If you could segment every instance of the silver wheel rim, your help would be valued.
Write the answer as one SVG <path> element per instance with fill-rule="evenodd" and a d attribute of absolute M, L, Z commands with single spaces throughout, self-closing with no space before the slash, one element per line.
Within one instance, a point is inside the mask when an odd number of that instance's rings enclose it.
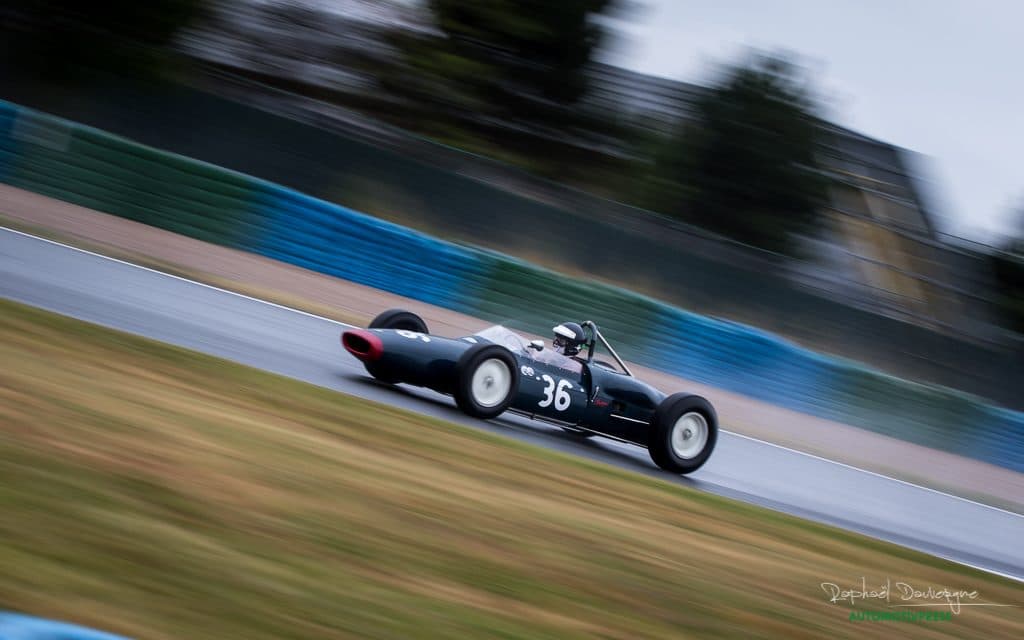
<path fill-rule="evenodd" d="M 484 407 L 494 407 L 505 400 L 510 390 L 512 381 L 510 369 L 501 359 L 491 358 L 480 364 L 473 374 L 471 382 L 471 390 L 476 403 Z"/>
<path fill-rule="evenodd" d="M 678 419 L 673 427 L 671 435 L 671 446 L 674 453 L 679 457 L 685 459 L 692 459 L 701 453 L 707 444 L 709 432 L 707 421 L 703 415 L 697 412 L 687 412 Z"/>

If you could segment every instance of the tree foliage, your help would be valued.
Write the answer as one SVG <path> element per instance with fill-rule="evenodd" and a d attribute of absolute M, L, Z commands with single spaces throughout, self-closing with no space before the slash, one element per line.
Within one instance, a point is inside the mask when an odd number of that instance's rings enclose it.
<path fill-rule="evenodd" d="M 752 63 L 728 68 L 722 81 L 700 96 L 693 106 L 693 117 L 682 124 L 677 135 L 668 140 L 655 159 L 655 168 L 647 186 L 647 199 L 650 206 L 747 243 L 779 251 L 792 250 L 792 234 L 812 225 L 825 198 L 825 184 L 816 159 L 819 131 L 816 103 L 797 67 L 782 56 L 758 56 Z"/>
<path fill-rule="evenodd" d="M 6 34 L 8 54 L 23 66 L 50 77 L 70 77 L 87 70 L 98 70 L 135 73 L 150 73 L 163 62 L 167 46 L 178 31 L 198 18 L 204 12 L 206 0 L 148 0 L 141 2 L 118 0 L 99 0 L 95 2 L 84 2 L 73 0 L 36 0 L 29 2 L 5 0 L 0 4 L 0 15 Z"/>
<path fill-rule="evenodd" d="M 430 36 L 408 39 L 402 44 L 412 73 L 389 86 L 418 101 L 424 118 L 479 131 L 486 130 L 509 139 L 517 135 L 553 138 L 571 128 L 587 124 L 573 108 L 587 90 L 587 66 L 607 33 L 597 17 L 615 5 L 617 0 L 566 0 L 555 2 L 504 0 L 430 0 L 428 4 L 438 31 Z"/>
<path fill-rule="evenodd" d="M 483 93 L 490 90 L 505 96 L 521 96 L 561 104 L 572 104 L 585 92 L 585 81 L 583 72 L 604 34 L 602 27 L 591 18 L 607 9 L 612 0 L 567 0 L 563 2 L 523 2 L 515 0 L 500 0 L 488 2 L 467 2 L 463 0 L 431 0 L 430 6 L 447 41 L 445 48 L 447 53 L 486 68 L 489 74 L 462 74 L 458 79 L 464 86 L 476 88 Z"/>

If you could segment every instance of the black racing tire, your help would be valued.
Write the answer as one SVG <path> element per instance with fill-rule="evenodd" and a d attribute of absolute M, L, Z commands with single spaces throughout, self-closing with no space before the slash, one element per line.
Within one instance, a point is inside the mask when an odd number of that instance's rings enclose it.
<path fill-rule="evenodd" d="M 688 474 L 697 470 L 708 460 L 716 444 L 718 431 L 717 415 L 711 404 L 704 397 L 683 393 L 677 393 L 665 399 L 656 409 L 649 435 L 648 447 L 651 458 L 660 468 L 673 473 Z"/>
<path fill-rule="evenodd" d="M 419 333 L 428 334 L 428 329 L 426 324 L 421 317 L 414 313 L 400 309 L 392 309 L 383 312 L 375 317 L 369 324 L 369 328 L 374 329 L 393 329 L 414 331 Z"/>
<path fill-rule="evenodd" d="M 518 391 L 519 375 L 517 362 L 509 350 L 501 346 L 490 344 L 479 344 L 471 347 L 460 357 L 455 367 L 455 381 L 453 393 L 457 406 L 469 416 L 484 419 L 495 418 L 509 408 Z"/>

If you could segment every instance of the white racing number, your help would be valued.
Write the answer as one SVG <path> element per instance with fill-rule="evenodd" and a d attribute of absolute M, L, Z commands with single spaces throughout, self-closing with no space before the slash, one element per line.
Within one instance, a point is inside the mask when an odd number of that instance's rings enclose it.
<path fill-rule="evenodd" d="M 418 332 L 407 330 L 396 330 L 396 334 L 409 339 L 416 339 L 421 340 L 424 342 L 430 342 L 430 337 L 424 334 Z"/>
<path fill-rule="evenodd" d="M 539 403 L 539 407 L 548 407 L 553 403 L 556 411 L 564 411 L 570 407 L 571 403 L 571 397 L 567 390 L 572 388 L 572 384 L 569 380 L 561 379 L 556 382 L 550 375 L 544 374 L 541 379 L 547 384 L 542 392 L 546 395 Z"/>
<path fill-rule="evenodd" d="M 564 411 L 569 408 L 571 401 L 571 397 L 567 390 L 571 388 L 573 384 L 569 381 L 563 379 L 559 381 L 555 396 L 555 401 L 554 406 L 557 411 Z"/>

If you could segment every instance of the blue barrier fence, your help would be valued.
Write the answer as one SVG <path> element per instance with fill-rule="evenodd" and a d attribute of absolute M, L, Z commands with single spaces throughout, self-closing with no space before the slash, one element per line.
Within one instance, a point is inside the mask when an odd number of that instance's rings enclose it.
<path fill-rule="evenodd" d="M 17 156 L 17 149 L 11 132 L 18 110 L 14 105 L 0 101 L 0 140 L 7 142 L 0 146 L 0 181 L 5 181 L 12 165 Z"/>
<path fill-rule="evenodd" d="M 996 407 L 963 393 L 895 378 L 849 361 L 823 356 L 751 327 L 700 316 L 623 289 L 568 277 L 494 252 L 453 244 L 262 180 L 142 146 L 108 134 L 0 101 L 0 181 L 192 236 L 258 253 L 278 260 L 493 321 L 517 320 L 516 327 L 541 332 L 563 319 L 588 317 L 598 322 L 630 358 L 642 364 L 790 408 L 1024 472 L 1024 413 Z"/>
<path fill-rule="evenodd" d="M 20 614 L 0 612 L 0 640 L 130 640 L 125 637 L 70 624 Z"/>
<path fill-rule="evenodd" d="M 263 231 L 252 248 L 261 254 L 299 266 L 430 303 L 462 311 L 470 311 L 472 291 L 477 288 L 484 268 L 478 254 L 471 250 L 414 233 L 403 227 L 274 185 L 262 185 L 263 197 L 257 206 L 255 218 L 263 222 Z"/>

